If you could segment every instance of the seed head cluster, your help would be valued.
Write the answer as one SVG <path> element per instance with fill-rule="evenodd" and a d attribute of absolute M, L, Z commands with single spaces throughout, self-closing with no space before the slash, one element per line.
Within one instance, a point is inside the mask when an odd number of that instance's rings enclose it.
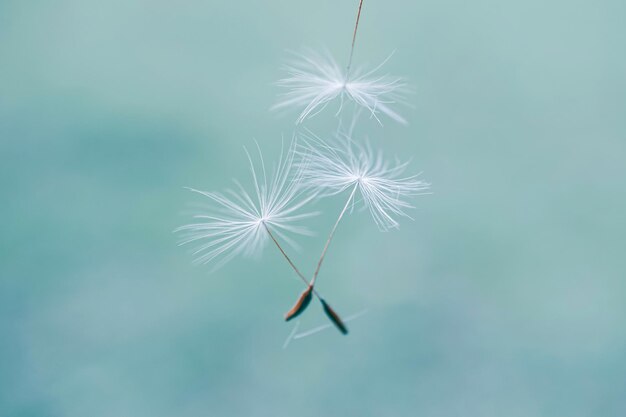
<path fill-rule="evenodd" d="M 410 217 L 414 197 L 427 192 L 429 184 L 422 180 L 419 173 L 410 173 L 410 162 L 386 157 L 381 149 L 375 149 L 371 142 L 353 134 L 363 115 L 368 115 L 381 125 L 385 118 L 405 125 L 407 120 L 397 112 L 396 106 L 404 102 L 406 84 L 402 78 L 385 74 L 382 70 L 389 58 L 373 68 L 351 66 L 363 0 L 359 0 L 358 12 L 352 40 L 352 47 L 347 65 L 342 67 L 330 54 L 308 51 L 294 55 L 285 69 L 286 75 L 276 83 L 282 91 L 273 109 L 298 112 L 293 139 L 287 149 L 283 149 L 275 163 L 266 164 L 258 143 L 254 158 L 246 149 L 249 171 L 247 182 L 233 181 L 235 186 L 222 192 L 204 191 L 188 188 L 202 198 L 204 206 L 189 223 L 176 229 L 182 245 L 192 245 L 196 262 L 218 268 L 239 255 L 258 255 L 268 243 L 272 243 L 306 286 L 297 301 L 284 317 L 287 321 L 302 314 L 314 297 L 318 299 L 326 316 L 341 333 L 348 334 L 348 329 L 341 317 L 319 293 L 315 285 L 322 265 L 340 223 L 358 207 L 367 212 L 375 225 L 382 231 L 398 228 L 401 220 Z M 313 274 L 307 277 L 288 255 L 288 248 L 297 247 L 297 237 L 313 234 L 305 225 L 306 220 L 318 213 L 310 208 L 322 198 L 343 198 L 344 204 L 330 230 Z M 329 108 L 339 122 L 339 128 L 332 130 L 330 135 L 321 137 L 304 126 L 305 122 Z M 353 110 L 348 131 L 343 128 L 348 106 Z"/>

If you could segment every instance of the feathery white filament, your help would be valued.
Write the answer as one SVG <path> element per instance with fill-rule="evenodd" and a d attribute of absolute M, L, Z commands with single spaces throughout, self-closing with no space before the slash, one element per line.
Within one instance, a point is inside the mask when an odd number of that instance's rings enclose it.
<path fill-rule="evenodd" d="M 422 194 L 429 188 L 429 184 L 418 179 L 418 175 L 404 176 L 403 174 L 409 162 L 391 164 L 385 160 L 381 152 L 374 153 L 369 145 L 361 146 L 347 137 L 337 141 L 331 145 L 309 133 L 305 138 L 304 144 L 298 151 L 302 159 L 302 182 L 313 190 L 330 195 L 338 194 L 352 186 L 356 186 L 363 202 L 377 225 L 382 231 L 399 227 L 395 217 L 409 217 L 405 211 L 413 206 L 405 200 L 411 196 Z"/>
<path fill-rule="evenodd" d="M 285 68 L 289 76 L 278 81 L 277 85 L 288 90 L 282 95 L 280 101 L 271 108 L 275 110 L 295 107 L 302 110 L 296 122 L 298 124 L 322 111 L 328 104 L 338 98 L 340 102 L 337 114 L 341 113 L 346 98 L 369 111 L 372 117 L 382 124 L 379 117 L 381 113 L 394 120 L 401 123 L 406 123 L 405 119 L 393 110 L 390 106 L 400 100 L 406 85 L 401 78 L 375 74 L 387 62 L 388 58 L 372 70 L 367 71 L 358 68 L 350 72 L 341 68 L 333 58 L 328 53 L 324 55 L 312 52 L 296 56 L 298 58 Z"/>
<path fill-rule="evenodd" d="M 199 221 L 177 228 L 176 232 L 184 233 L 180 245 L 197 242 L 201 244 L 194 251 L 197 263 L 208 263 L 220 258 L 215 267 L 220 267 L 238 254 L 251 255 L 259 252 L 268 240 L 269 236 L 265 226 L 274 234 L 291 245 L 296 245 L 287 235 L 292 233 L 306 235 L 311 233 L 307 229 L 294 224 L 317 213 L 296 213 L 314 197 L 304 195 L 299 183 L 301 173 L 293 173 L 295 149 L 295 144 L 289 148 L 285 157 L 281 151 L 281 157 L 269 180 L 261 152 L 258 148 L 260 164 L 260 170 L 256 167 L 250 155 L 246 149 L 253 181 L 253 190 L 251 194 L 236 180 L 237 190 L 227 190 L 225 194 L 213 192 L 207 192 L 189 188 L 192 191 L 209 198 L 213 204 L 209 211 L 193 217 Z"/>

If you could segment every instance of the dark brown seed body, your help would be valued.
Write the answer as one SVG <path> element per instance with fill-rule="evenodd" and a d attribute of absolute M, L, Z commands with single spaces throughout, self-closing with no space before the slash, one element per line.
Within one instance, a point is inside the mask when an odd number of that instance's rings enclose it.
<path fill-rule="evenodd" d="M 320 298 L 324 311 L 329 318 L 338 329 L 344 335 L 348 334 L 348 329 L 339 316 L 324 300 Z"/>
<path fill-rule="evenodd" d="M 301 314 L 307 307 L 310 303 L 312 296 L 313 287 L 310 286 L 301 294 L 296 303 L 292 308 L 292 309 L 287 312 L 285 316 L 285 320 L 288 321 L 297 316 Z"/>

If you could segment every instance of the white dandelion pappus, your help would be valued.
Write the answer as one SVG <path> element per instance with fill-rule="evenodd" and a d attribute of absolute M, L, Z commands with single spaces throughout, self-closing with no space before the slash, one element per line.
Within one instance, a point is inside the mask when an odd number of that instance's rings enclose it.
<path fill-rule="evenodd" d="M 339 138 L 332 145 L 309 133 L 298 151 L 301 156 L 302 182 L 313 190 L 328 195 L 336 195 L 352 187 L 351 199 L 357 191 L 379 229 L 383 231 L 400 226 L 395 217 L 410 217 L 405 211 L 414 207 L 407 201 L 408 197 L 424 194 L 430 185 L 418 178 L 420 174 L 407 176 L 403 174 L 410 162 L 390 162 L 385 160 L 381 152 L 374 152 L 369 145 L 361 146 L 348 136 Z"/>
<path fill-rule="evenodd" d="M 280 101 L 271 108 L 275 110 L 286 109 L 293 107 L 303 109 L 295 123 L 299 124 L 322 111 L 332 101 L 338 98 L 340 102 L 337 112 L 337 116 L 342 112 L 345 99 L 353 101 L 356 105 L 368 110 L 372 116 L 382 125 L 379 114 L 383 114 L 395 121 L 406 124 L 406 120 L 390 107 L 402 98 L 406 85 L 401 78 L 376 74 L 391 56 L 386 59 L 374 69 L 367 71 L 362 68 L 351 71 L 341 68 L 328 52 L 324 55 L 314 52 L 299 55 L 290 65 L 286 66 L 287 77 L 278 81 L 277 85 L 288 90 L 281 95 Z"/>
<path fill-rule="evenodd" d="M 260 252 L 270 238 L 278 237 L 291 245 L 296 246 L 287 234 L 311 235 L 307 229 L 297 225 L 297 222 L 318 213 L 296 213 L 314 197 L 304 194 L 299 182 L 301 173 L 294 172 L 295 141 L 285 155 L 282 151 L 280 159 L 269 180 L 262 155 L 257 143 L 260 163 L 260 171 L 255 165 L 249 153 L 245 149 L 249 162 L 253 185 L 253 190 L 250 194 L 239 182 L 235 181 L 237 190 L 228 190 L 224 193 L 208 192 L 188 188 L 192 191 L 209 198 L 212 204 L 208 212 L 194 216 L 197 222 L 180 227 L 174 231 L 184 235 L 180 244 L 201 243 L 194 251 L 197 263 L 208 263 L 220 258 L 214 269 L 218 268 L 239 254 L 252 255 Z"/>

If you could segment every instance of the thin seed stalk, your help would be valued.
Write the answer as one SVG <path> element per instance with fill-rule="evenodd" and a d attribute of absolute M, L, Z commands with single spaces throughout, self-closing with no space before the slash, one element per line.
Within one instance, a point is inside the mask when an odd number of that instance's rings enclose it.
<path fill-rule="evenodd" d="M 353 58 L 353 55 L 354 51 L 357 32 L 360 18 L 363 1 L 364 0 L 360 0 L 359 3 L 358 9 L 353 35 L 350 54 L 349 57 L 346 74 L 346 78 L 348 78 L 350 71 Z"/>
<path fill-rule="evenodd" d="M 310 286 L 309 282 L 296 266 L 291 259 L 287 254 L 273 234 L 265 222 L 262 223 L 266 231 L 274 243 L 288 263 L 305 285 Z M 321 298 L 315 289 L 312 290 L 315 296 L 319 299 Z"/>
<path fill-rule="evenodd" d="M 287 261 L 291 267 L 301 279 L 304 283 L 308 285 L 308 281 L 296 266 L 284 250 L 270 230 L 265 222 L 262 223 L 266 231 L 281 253 Z"/>
<path fill-rule="evenodd" d="M 322 252 L 312 279 L 307 285 L 314 286 L 321 267 L 326 255 L 328 249 L 336 231 L 339 224 L 341 220 L 345 214 L 351 202 L 355 195 L 356 191 L 358 187 L 358 181 L 354 186 L 347 200 L 336 221 L 329 235 Z"/>
<path fill-rule="evenodd" d="M 302 280 L 307 285 L 307 289 L 301 294 L 296 303 L 285 315 L 285 320 L 288 321 L 300 315 L 307 307 L 310 303 L 312 294 L 321 302 L 324 311 L 327 316 L 342 334 L 346 335 L 348 332 L 347 328 L 341 318 L 316 291 L 312 284 L 309 284 L 302 274 L 291 260 L 268 227 L 264 221 L 263 223 L 264 227 L 270 237 L 285 258 L 293 269 Z"/>

